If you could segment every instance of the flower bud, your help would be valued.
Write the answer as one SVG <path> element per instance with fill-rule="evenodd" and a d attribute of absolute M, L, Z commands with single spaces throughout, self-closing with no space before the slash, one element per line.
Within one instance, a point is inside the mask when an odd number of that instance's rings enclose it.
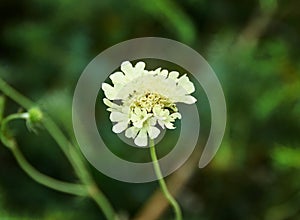
<path fill-rule="evenodd" d="M 26 119 L 26 123 L 27 127 L 29 130 L 34 132 L 37 133 L 37 132 L 36 128 L 40 126 L 40 122 L 41 123 L 43 118 L 43 114 L 41 110 L 37 107 L 32 107 L 34 108 L 29 109 L 28 113 L 24 113 L 24 115 Z"/>
<path fill-rule="evenodd" d="M 38 107 L 35 107 L 31 108 L 28 112 L 29 114 L 29 118 L 28 119 L 32 124 L 39 123 L 41 122 L 43 118 L 43 114 L 39 108 Z"/>

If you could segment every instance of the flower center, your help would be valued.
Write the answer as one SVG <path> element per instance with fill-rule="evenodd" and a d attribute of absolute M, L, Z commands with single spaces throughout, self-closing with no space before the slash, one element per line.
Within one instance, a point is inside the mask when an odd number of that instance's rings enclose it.
<path fill-rule="evenodd" d="M 161 95 L 157 93 L 149 92 L 148 92 L 141 96 L 140 96 L 133 100 L 129 108 L 133 110 L 135 108 L 145 109 L 148 113 L 152 113 L 154 111 L 152 111 L 154 106 L 160 106 L 162 110 L 163 109 L 168 109 L 171 113 L 176 112 L 178 112 L 177 105 L 168 98 Z"/>

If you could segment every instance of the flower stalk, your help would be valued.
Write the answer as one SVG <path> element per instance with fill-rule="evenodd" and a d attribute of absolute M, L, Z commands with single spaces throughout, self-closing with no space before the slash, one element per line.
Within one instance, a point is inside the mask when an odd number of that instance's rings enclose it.
<path fill-rule="evenodd" d="M 153 163 L 154 170 L 159 182 L 160 187 L 164 195 L 170 204 L 173 208 L 175 215 L 175 219 L 178 220 L 182 220 L 182 213 L 179 205 L 175 199 L 171 194 L 168 189 L 162 174 L 159 163 L 157 158 L 155 146 L 154 141 L 153 139 L 150 139 L 149 143 L 151 159 L 152 159 Z"/>

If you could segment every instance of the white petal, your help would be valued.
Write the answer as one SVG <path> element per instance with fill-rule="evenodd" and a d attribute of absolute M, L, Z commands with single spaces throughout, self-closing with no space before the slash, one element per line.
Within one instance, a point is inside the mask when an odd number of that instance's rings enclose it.
<path fill-rule="evenodd" d="M 152 117 L 150 118 L 149 118 L 148 122 L 150 126 L 154 126 L 156 123 L 157 122 L 157 118 L 153 117 Z"/>
<path fill-rule="evenodd" d="M 193 104 L 198 100 L 192 96 L 188 95 L 187 97 L 186 95 L 182 101 L 183 102 L 187 104 Z"/>
<path fill-rule="evenodd" d="M 132 65 L 129 61 L 126 61 L 122 63 L 121 66 L 121 70 L 124 72 L 125 76 L 129 78 L 129 79 L 133 79 L 134 77 L 134 69 Z"/>
<path fill-rule="evenodd" d="M 118 105 L 105 98 L 103 100 L 104 104 L 113 109 L 117 109 L 120 110 L 121 108 L 122 107 Z"/>
<path fill-rule="evenodd" d="M 158 119 L 158 124 L 164 129 L 165 128 L 164 123 L 163 121 L 159 120 Z"/>
<path fill-rule="evenodd" d="M 129 138 L 135 138 L 139 130 L 140 129 L 136 129 L 138 128 L 131 126 L 133 127 L 128 128 L 125 132 L 125 136 Z"/>
<path fill-rule="evenodd" d="M 110 115 L 110 120 L 113 122 L 117 122 L 126 121 L 126 118 L 128 121 L 128 116 L 125 114 L 118 112 L 112 112 Z"/>
<path fill-rule="evenodd" d="M 103 90 L 106 97 L 111 100 L 115 99 L 116 93 L 117 93 L 115 89 L 110 85 L 106 83 L 102 83 L 102 90 Z"/>
<path fill-rule="evenodd" d="M 175 129 L 174 125 L 172 124 L 174 123 L 169 122 L 165 122 L 165 124 L 166 128 L 171 129 Z"/>
<path fill-rule="evenodd" d="M 135 70 L 138 72 L 142 73 L 143 72 L 145 67 L 145 63 L 141 61 L 139 62 L 135 65 Z"/>
<path fill-rule="evenodd" d="M 179 72 L 175 71 L 171 71 L 169 74 L 169 77 L 167 78 L 170 78 L 174 80 L 178 80 L 177 79 L 179 75 Z"/>
<path fill-rule="evenodd" d="M 178 83 L 178 85 L 184 88 L 188 94 L 193 93 L 195 90 L 194 84 L 192 83 L 186 75 L 183 75 L 183 76 L 179 78 Z"/>
<path fill-rule="evenodd" d="M 170 115 L 171 119 L 175 120 L 176 119 L 178 118 L 179 119 L 183 118 L 182 117 L 180 113 L 178 112 L 174 112 L 176 113 L 173 113 Z"/>
<path fill-rule="evenodd" d="M 165 70 L 162 70 L 160 74 L 165 78 L 167 78 L 168 74 L 168 71 L 164 69 Z"/>
<path fill-rule="evenodd" d="M 147 146 L 148 140 L 147 131 L 145 129 L 141 129 L 139 133 L 135 139 L 134 142 L 137 146 L 141 146 L 142 147 Z"/>
<path fill-rule="evenodd" d="M 122 72 L 116 72 L 114 73 L 108 77 L 112 80 L 113 84 L 118 84 L 125 85 L 128 81 L 125 76 Z"/>
<path fill-rule="evenodd" d="M 153 112 L 155 116 L 159 116 L 162 110 L 160 106 L 159 105 L 155 105 L 153 108 Z"/>
<path fill-rule="evenodd" d="M 160 134 L 160 130 L 156 127 L 150 126 L 150 128 L 148 130 L 149 137 L 152 139 L 155 139 Z"/>
<path fill-rule="evenodd" d="M 139 120 L 134 122 L 133 121 L 133 125 L 138 128 L 140 129 L 143 128 L 144 120 Z"/>
<path fill-rule="evenodd" d="M 156 75 L 160 73 L 161 69 L 162 68 L 157 68 L 157 69 L 153 71 L 149 71 L 148 73 L 152 75 Z"/>
<path fill-rule="evenodd" d="M 126 122 L 120 122 L 116 124 L 115 124 L 112 129 L 114 133 L 120 133 L 124 131 L 128 126 L 128 123 Z"/>

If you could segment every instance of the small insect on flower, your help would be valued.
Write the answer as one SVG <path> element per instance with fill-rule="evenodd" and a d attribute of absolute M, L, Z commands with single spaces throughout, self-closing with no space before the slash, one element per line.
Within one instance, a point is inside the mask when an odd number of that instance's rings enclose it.
<path fill-rule="evenodd" d="M 115 123 L 112 129 L 114 133 L 120 133 L 124 131 L 127 138 L 133 138 L 136 145 L 142 147 L 148 145 L 148 138 L 155 139 L 160 133 L 160 129 L 175 129 L 174 125 L 175 119 L 181 119 L 181 115 L 178 111 L 176 103 L 194 104 L 197 100 L 189 94 L 195 92 L 195 87 L 186 75 L 179 76 L 178 71 L 170 71 L 161 68 L 151 71 L 145 70 L 145 62 L 138 62 L 134 67 L 128 60 L 121 64 L 121 72 L 115 72 L 109 76 L 114 86 L 104 83 L 102 85 L 102 89 L 106 97 L 102 100 L 109 108 L 106 110 L 110 111 L 110 120 Z M 117 104 L 112 101 L 119 101 L 121 104 Z"/>

